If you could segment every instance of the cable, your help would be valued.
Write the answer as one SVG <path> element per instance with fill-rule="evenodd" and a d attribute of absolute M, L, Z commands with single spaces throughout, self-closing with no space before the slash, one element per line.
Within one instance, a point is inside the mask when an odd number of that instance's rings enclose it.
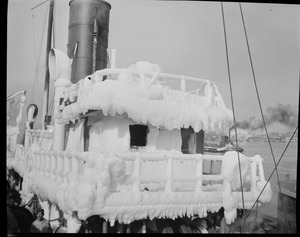
<path fill-rule="evenodd" d="M 248 52 L 250 62 L 253 78 L 257 96 L 259 105 L 260 111 L 262 118 L 266 134 L 270 148 L 272 156 L 276 171 L 277 178 L 279 190 L 281 192 L 280 182 L 279 181 L 279 177 L 276 165 L 276 163 L 272 147 L 268 133 L 264 117 L 262 109 L 261 101 L 260 99 L 256 81 L 252 59 L 249 45 L 248 38 L 246 30 L 245 23 L 242 10 L 241 3 L 239 3 L 240 10 L 243 26 L 246 40 Z M 285 219 L 287 222 L 286 214 L 284 210 Z"/>
<path fill-rule="evenodd" d="M 276 166 L 273 170 L 268 179 L 261 192 L 259 195 L 251 208 L 250 212 L 249 213 L 246 218 L 247 220 L 247 218 L 251 212 L 254 207 L 255 204 L 258 200 L 260 196 L 265 188 L 267 184 L 270 180 L 274 172 L 282 158 L 285 153 L 285 152 L 287 149 L 295 134 L 298 128 L 297 126 L 289 141 L 282 154 L 279 160 L 275 166 Z M 299 71 L 299 80 L 300 78 L 300 69 Z"/>
<path fill-rule="evenodd" d="M 227 70 L 228 74 L 230 91 L 231 101 L 232 108 L 233 114 L 234 125 L 236 124 L 235 113 L 233 99 L 233 95 L 231 79 L 229 63 L 228 50 L 226 32 L 225 21 L 223 5 L 223 2 L 221 2 L 221 6 L 223 23 L 224 34 L 225 42 L 226 55 L 227 63 Z M 243 187 L 241 169 L 240 158 L 239 153 L 237 148 L 238 161 L 240 178 L 241 188 L 242 199 L 243 207 L 243 214 L 241 215 L 244 215 L 244 211 L 245 207 L 244 206 L 244 198 Z M 235 131 L 235 135 L 236 145 L 238 148 L 237 130 L 236 126 L 234 126 Z M 242 226 L 241 232 L 244 232 L 244 222 Z"/>
<path fill-rule="evenodd" d="M 50 113 L 48 114 L 52 114 L 53 110 L 53 106 L 55 91 L 52 96 L 52 97 L 49 107 L 49 111 Z"/>
<path fill-rule="evenodd" d="M 30 9 L 31 10 L 32 10 L 47 2 L 48 1 L 50 0 L 46 0 L 41 3 Z"/>
<path fill-rule="evenodd" d="M 55 18 L 56 14 L 56 10 L 55 12 L 56 5 L 54 3 L 53 8 L 53 13 L 54 17 L 53 18 L 52 31 L 53 35 L 51 36 L 53 37 L 52 44 L 53 46 L 51 47 L 55 48 L 55 27 L 56 21 L 55 20 L 56 16 Z"/>

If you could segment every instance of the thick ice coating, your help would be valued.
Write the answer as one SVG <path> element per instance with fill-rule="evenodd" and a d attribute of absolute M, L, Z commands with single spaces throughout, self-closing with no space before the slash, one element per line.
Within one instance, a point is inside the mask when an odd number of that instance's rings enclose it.
<path fill-rule="evenodd" d="M 65 91 L 65 101 L 71 102 L 71 104 L 61 106 L 62 112 L 57 114 L 60 123 L 66 123 L 77 120 L 80 116 L 80 114 L 84 114 L 90 110 L 102 110 L 103 114 L 113 116 L 117 114 L 121 115 L 126 113 L 128 117 L 138 123 L 149 124 L 156 127 L 163 127 L 169 130 L 192 127 L 197 132 L 202 129 L 208 131 L 216 131 L 229 126 L 232 121 L 232 112 L 226 108 L 223 102 L 211 92 L 212 88 L 208 88 L 206 95 L 202 96 L 171 89 L 162 83 L 158 73 L 161 71 L 161 66 L 147 62 L 138 62 L 121 71 L 116 80 L 110 79 L 105 80 L 96 73 L 81 80 L 76 84 L 74 84 Z M 132 71 L 138 73 L 133 75 Z M 152 77 L 148 76 L 151 72 Z"/>
<path fill-rule="evenodd" d="M 255 174 L 251 174 L 251 170 L 254 172 L 255 170 L 253 166 L 251 169 L 251 165 L 254 166 L 260 164 L 258 159 L 262 159 L 258 156 L 251 158 L 247 157 L 239 152 L 239 154 L 235 151 L 230 151 L 225 153 L 224 158 L 222 163 L 222 167 L 221 172 L 224 180 L 223 181 L 224 189 L 223 194 L 223 199 L 224 215 L 226 219 L 227 224 L 232 223 L 235 219 L 237 215 L 237 210 L 239 201 L 233 192 L 239 190 L 250 191 L 255 199 L 259 196 L 266 182 L 264 179 L 264 176 L 262 167 L 259 167 L 260 176 L 258 176 L 262 178 L 257 179 Z M 259 199 L 262 202 L 270 202 L 272 195 L 272 191 L 270 187 L 270 182 L 266 186 Z M 247 186 L 252 188 L 252 190 L 247 190 Z M 249 160 L 252 159 L 252 162 Z"/>

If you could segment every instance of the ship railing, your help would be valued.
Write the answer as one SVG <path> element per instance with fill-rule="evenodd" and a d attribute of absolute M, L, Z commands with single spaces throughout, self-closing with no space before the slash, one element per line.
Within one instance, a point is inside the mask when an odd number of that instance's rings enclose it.
<path fill-rule="evenodd" d="M 144 191 L 140 184 L 153 183 L 165 183 L 165 192 L 175 192 L 181 190 L 174 190 L 173 185 L 176 181 L 182 182 L 191 181 L 196 183 L 192 190 L 197 193 L 208 190 L 215 190 L 213 189 L 203 189 L 204 181 L 207 183 L 218 183 L 223 182 L 224 178 L 221 171 L 212 173 L 204 173 L 203 164 L 205 160 L 212 164 L 213 161 L 223 162 L 224 156 L 222 155 L 208 155 L 196 154 L 164 153 L 155 152 L 151 153 L 137 152 L 133 154 L 129 152 L 117 153 L 116 155 L 120 158 L 126 161 L 133 161 L 133 170 L 128 179 L 133 178 L 132 188 L 140 192 Z M 257 181 L 265 182 L 263 167 L 262 163 L 263 159 L 258 155 L 253 157 L 249 157 L 251 178 L 250 185 L 250 189 L 245 189 L 243 190 L 254 195 L 251 195 L 253 200 L 257 197 L 257 187 L 256 185 Z M 151 171 L 147 171 L 150 175 L 145 175 L 141 172 L 142 162 L 145 161 L 149 161 L 153 162 L 158 161 L 160 162 L 164 160 L 167 162 L 166 168 L 163 173 L 165 175 L 152 175 L 151 176 Z M 180 161 L 176 164 L 184 164 L 184 162 L 191 161 L 195 162 L 196 166 L 195 173 L 185 174 L 175 174 L 173 165 L 175 161 Z M 237 195 L 241 194 L 241 190 L 231 190 Z M 236 169 L 237 173 L 238 169 Z"/>
<path fill-rule="evenodd" d="M 132 75 L 140 77 L 144 80 L 144 84 L 148 87 L 156 82 L 160 78 L 161 83 L 165 83 L 165 80 L 174 80 L 180 83 L 179 87 L 180 87 L 181 92 L 186 92 L 190 94 L 194 94 L 198 96 L 202 96 L 216 99 L 216 103 L 220 105 L 225 105 L 223 100 L 219 92 L 215 83 L 211 80 L 192 77 L 180 75 L 171 74 L 158 72 L 147 72 L 122 68 L 109 68 L 107 69 L 100 70 L 92 74 L 91 78 L 96 78 L 96 80 L 102 81 L 105 76 L 108 76 L 108 79 L 115 79 L 118 74 L 119 76 L 122 72 L 127 71 Z M 187 81 L 192 82 L 196 82 L 201 84 L 200 88 L 191 91 L 187 91 Z M 145 77 L 151 78 L 148 82 L 145 81 Z"/>
<path fill-rule="evenodd" d="M 11 153 L 10 156 L 13 156 L 15 153 L 17 142 L 18 136 L 20 132 L 19 129 L 20 124 L 22 121 L 22 116 L 23 108 L 25 104 L 26 98 L 26 91 L 20 91 L 8 97 L 7 98 L 7 102 L 9 102 L 8 108 L 7 121 L 7 153 Z M 16 118 L 16 126 L 13 126 L 9 125 L 11 111 L 13 100 L 17 95 L 19 95 L 22 94 L 21 98 L 20 99 L 20 105 L 19 112 Z"/>
<path fill-rule="evenodd" d="M 34 172 L 43 176 L 47 178 L 52 179 L 59 181 L 66 181 L 68 184 L 70 180 L 70 174 L 75 177 L 79 177 L 82 173 L 84 168 L 84 164 L 88 159 L 88 152 L 79 152 L 59 151 L 55 151 L 47 152 L 42 150 L 40 151 L 36 151 L 32 153 L 32 163 L 29 172 Z"/>
<path fill-rule="evenodd" d="M 13 167 L 22 177 L 26 176 L 28 169 L 28 155 L 30 152 L 30 150 L 26 148 L 22 145 L 21 144 L 17 144 L 16 146 L 16 150 L 15 155 L 13 161 Z"/>
<path fill-rule="evenodd" d="M 155 152 L 151 153 L 137 152 L 134 154 L 127 152 L 123 153 L 118 153 L 117 156 L 125 161 L 133 161 L 133 169 L 132 173 L 128 175 L 128 179 L 136 180 L 132 183 L 134 189 L 140 192 L 144 190 L 141 186 L 141 183 L 145 184 L 150 183 L 165 183 L 165 192 L 173 192 L 175 191 L 173 187 L 174 182 L 188 182 L 186 181 L 196 182 L 195 189 L 193 189 L 197 192 L 202 192 L 203 181 L 222 181 L 222 174 L 203 174 L 203 161 L 222 161 L 223 157 L 214 155 L 189 154 L 171 153 L 163 153 Z M 164 172 L 163 170 L 164 175 L 151 175 L 151 171 L 148 171 L 146 175 L 141 172 L 142 168 L 142 162 L 148 162 L 146 161 L 156 162 L 160 162 L 164 161 L 167 163 Z M 180 161 L 175 164 L 183 164 L 183 162 L 196 162 L 196 170 L 195 174 L 175 174 L 174 169 L 174 161 Z"/>
<path fill-rule="evenodd" d="M 50 151 L 52 147 L 53 141 L 54 132 L 52 130 L 36 129 L 26 129 L 25 132 L 25 142 L 24 146 L 26 147 L 30 147 L 33 143 L 35 143 L 43 149 L 43 150 Z"/>
<path fill-rule="evenodd" d="M 153 79 L 148 83 L 151 83 L 147 85 L 149 86 L 154 83 L 155 83 L 158 78 L 165 79 L 169 79 L 176 80 L 180 81 L 180 88 L 182 92 L 186 92 L 186 81 L 192 81 L 201 83 L 205 84 L 209 83 L 213 83 L 214 84 L 215 83 L 207 79 L 204 79 L 186 76 L 166 73 L 156 72 L 148 72 L 136 70 L 132 70 L 124 68 L 106 68 L 108 69 L 103 69 L 95 72 L 94 75 L 97 77 L 103 77 L 108 75 L 115 76 L 120 74 L 125 71 L 129 72 L 131 75 L 145 77 L 149 77 Z M 114 76 L 109 78 L 114 79 Z"/>
<path fill-rule="evenodd" d="M 203 190 L 203 181 L 223 181 L 222 188 L 217 191 L 222 193 L 225 184 L 230 184 L 224 180 L 223 174 L 203 174 L 203 161 L 223 161 L 223 156 L 192 154 L 172 154 L 165 152 L 126 152 L 118 153 L 118 152 L 113 155 L 125 161 L 133 161 L 133 166 L 132 173 L 128 174 L 133 182 L 125 184 L 137 192 L 143 192 L 141 184 L 150 183 L 163 183 L 165 192 L 175 192 L 181 190 L 174 190 L 173 185 L 176 181 L 182 182 L 191 181 L 195 181 L 195 187 L 189 192 L 199 193 L 205 191 L 216 191 L 212 189 L 207 189 Z M 79 177 L 83 176 L 86 168 L 91 169 L 83 164 L 90 160 L 89 152 L 63 151 L 51 151 L 49 152 L 41 150 L 37 151 L 32 151 L 18 144 L 17 149 L 15 166 L 23 178 L 28 178 L 30 173 L 34 173 L 37 180 L 31 180 L 35 185 L 39 182 L 37 176 L 44 180 L 43 186 L 48 182 L 64 183 L 68 185 L 75 180 L 80 181 Z M 259 156 L 250 157 L 251 175 L 251 189 L 245 192 L 249 196 L 248 201 L 253 201 L 257 198 L 256 185 L 257 181 L 265 181 L 262 163 L 262 158 Z M 164 160 L 168 163 L 163 176 L 149 175 L 145 176 L 142 172 L 142 161 L 148 161 L 155 162 Z M 196 171 L 194 174 L 174 175 L 173 164 L 176 161 L 181 161 L 177 164 L 183 164 L 188 161 L 196 161 Z M 235 196 L 240 196 L 241 190 L 231 190 Z M 112 194 L 118 192 L 117 190 L 111 190 Z M 40 190 L 47 187 L 39 187 Z M 121 185 L 122 181 L 118 184 Z"/>

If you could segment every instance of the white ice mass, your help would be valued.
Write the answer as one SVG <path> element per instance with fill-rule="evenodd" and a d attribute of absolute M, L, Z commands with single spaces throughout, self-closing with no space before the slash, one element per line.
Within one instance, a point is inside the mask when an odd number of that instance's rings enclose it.
<path fill-rule="evenodd" d="M 170 89 L 161 83 L 162 78 L 158 77 L 161 70 L 159 65 L 148 63 L 150 62 L 137 62 L 126 69 L 122 69 L 115 80 L 109 79 L 105 80 L 96 72 L 92 75 L 80 80 L 77 84 L 73 84 L 65 93 L 65 101 L 69 101 L 72 103 L 67 106 L 61 105 L 62 112 L 58 116 L 61 123 L 66 123 L 79 119 L 80 114 L 84 114 L 90 110 L 101 110 L 105 116 L 109 115 L 113 116 L 126 114 L 130 118 L 136 123 L 149 124 L 157 128 L 162 127 L 169 130 L 192 127 L 196 133 L 202 129 L 208 131 L 216 131 L 229 126 L 232 122 L 232 112 L 225 107 L 223 103 L 219 103 L 218 97 L 212 95 L 213 88 L 207 83 L 206 95 L 197 95 Z"/>
<path fill-rule="evenodd" d="M 106 69 L 98 71 L 65 89 L 64 100 L 55 116 L 61 125 L 73 122 L 68 134 L 65 151 L 55 150 L 51 151 L 41 143 L 37 134 L 42 138 L 46 132 L 29 130 L 26 134 L 26 146 L 16 145 L 15 159 L 9 160 L 7 166 L 12 167 L 24 177 L 24 197 L 29 196 L 30 192 L 37 193 L 43 201 L 49 201 L 70 217 L 76 212 L 82 221 L 92 215 L 99 215 L 113 224 L 117 220 L 121 223 L 129 223 L 134 220 L 146 218 L 174 218 L 186 215 L 204 217 L 210 212 L 216 212 L 223 206 L 227 224 L 236 218 L 236 209 L 242 207 L 241 190 L 237 152 L 228 152 L 222 155 L 182 154 L 181 149 L 182 141 L 180 129 L 192 127 L 195 133 L 201 130 L 212 131 L 229 128 L 232 124 L 232 112 L 226 108 L 213 82 L 205 81 L 200 89 L 205 93 L 199 95 L 185 92 L 184 76 L 181 82 L 181 91 L 169 89 L 163 82 L 164 76 L 159 65 L 143 62 L 138 62 L 125 69 Z M 245 207 L 250 208 L 265 184 L 261 156 L 249 157 L 239 154 L 244 194 Z M 137 124 L 147 125 L 146 146 L 133 149 L 130 144 L 131 135 L 128 126 Z M 93 110 L 101 111 L 99 118 L 91 118 L 89 133 L 88 151 L 84 151 L 84 120 L 82 116 Z M 212 161 L 222 162 L 222 168 L 218 174 L 203 174 L 203 163 Z M 269 183 L 260 198 L 263 203 L 270 200 L 272 193 Z M 190 153 L 196 153 L 196 139 L 195 134 L 188 141 Z M 54 136 L 47 135 L 49 140 Z M 60 85 L 58 79 L 55 85 Z"/>

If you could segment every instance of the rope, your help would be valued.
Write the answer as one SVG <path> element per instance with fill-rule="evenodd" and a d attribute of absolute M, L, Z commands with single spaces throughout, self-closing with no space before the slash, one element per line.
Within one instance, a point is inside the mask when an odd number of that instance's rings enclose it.
<path fill-rule="evenodd" d="M 272 147 L 268 133 L 264 117 L 262 109 L 261 101 L 260 99 L 256 81 L 252 59 L 250 49 L 247 35 L 243 13 L 241 5 L 241 3 L 239 3 L 239 4 L 241 15 L 244 31 L 247 45 L 248 53 L 251 67 L 254 83 L 256 92 L 258 100 L 260 111 L 262 118 L 266 134 L 270 148 L 272 156 L 276 171 L 277 178 L 279 190 L 281 192 L 280 182 L 279 181 L 279 177 L 278 173 L 275 159 Z M 285 218 L 286 222 L 287 221 L 286 214 L 284 210 Z"/>
<path fill-rule="evenodd" d="M 44 1 L 32 8 L 29 10 L 32 10 L 38 7 L 48 1 L 50 0 L 46 0 Z"/>
<path fill-rule="evenodd" d="M 56 16 L 55 18 L 56 14 L 56 11 L 55 10 L 56 6 L 53 2 L 53 16 L 54 14 L 52 28 L 53 36 L 52 34 L 53 40 L 52 39 L 53 48 L 55 48 L 55 27 L 56 21 L 55 20 Z"/>
<path fill-rule="evenodd" d="M 247 220 L 247 218 L 251 212 L 254 207 L 255 203 L 259 201 L 258 200 L 265 188 L 267 184 L 270 180 L 275 170 L 279 164 L 281 160 L 293 138 L 298 128 L 297 126 L 296 128 L 292 135 L 290 139 L 281 156 L 279 160 L 275 166 L 275 167 L 270 175 L 270 177 L 268 179 L 261 192 L 259 195 L 251 208 L 250 212 L 249 213 L 246 218 Z M 300 78 L 300 69 L 299 71 L 299 80 Z M 283 204 L 282 207 L 284 207 Z M 287 227 L 289 226 L 287 225 L 286 225 Z"/>
<path fill-rule="evenodd" d="M 54 97 L 55 93 L 53 93 L 52 98 L 50 103 L 49 110 L 50 113 L 49 114 L 51 115 L 53 111 L 53 107 Z"/>
<path fill-rule="evenodd" d="M 227 70 L 228 74 L 230 91 L 231 101 L 232 108 L 233 114 L 234 125 L 236 124 L 235 112 L 233 100 L 233 95 L 231 79 L 229 63 L 228 50 L 227 39 L 226 34 L 225 19 L 224 15 L 223 2 L 221 2 L 222 17 L 223 21 L 223 25 L 225 41 L 226 56 L 227 62 Z M 244 208 L 245 210 L 244 203 L 244 198 L 243 187 L 241 169 L 240 158 L 238 150 L 237 151 L 238 159 L 239 171 L 241 187 L 242 200 L 243 206 L 243 212 L 242 216 L 244 213 Z M 236 147 L 237 146 L 238 148 L 237 130 L 236 126 L 234 126 L 235 132 Z M 241 232 L 244 232 L 244 222 L 242 226 Z"/>

